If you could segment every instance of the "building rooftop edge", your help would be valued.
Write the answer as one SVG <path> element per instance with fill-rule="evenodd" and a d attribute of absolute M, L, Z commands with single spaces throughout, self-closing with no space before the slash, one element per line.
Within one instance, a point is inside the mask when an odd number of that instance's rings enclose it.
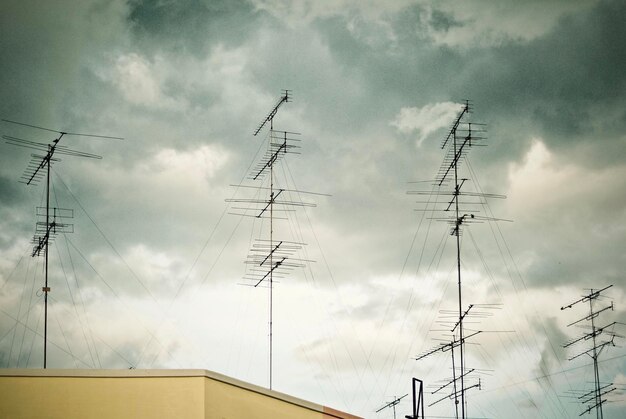
<path fill-rule="evenodd" d="M 243 381 L 212 371 L 201 369 L 42 369 L 20 368 L 11 368 L 7 369 L 0 369 L 0 377 L 44 377 L 53 378 L 57 377 L 78 378 L 165 378 L 204 377 L 256 393 L 315 411 L 340 418 L 358 418 L 358 417 L 321 405 Z"/>

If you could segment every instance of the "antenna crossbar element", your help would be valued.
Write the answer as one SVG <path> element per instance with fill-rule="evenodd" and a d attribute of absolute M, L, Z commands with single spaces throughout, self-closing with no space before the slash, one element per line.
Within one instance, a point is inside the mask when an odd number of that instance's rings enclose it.
<path fill-rule="evenodd" d="M 291 133 L 287 131 L 277 131 L 271 130 L 270 141 L 268 149 L 264 156 L 255 167 L 250 175 L 250 180 L 256 180 L 265 176 L 272 166 L 286 154 L 300 154 L 294 150 L 301 148 L 291 142 L 302 141 L 293 137 L 297 133 Z M 278 133 L 282 134 L 279 137 Z"/>
<path fill-rule="evenodd" d="M 478 383 L 472 385 L 459 390 L 453 392 L 429 404 L 428 407 L 431 407 L 436 404 L 442 401 L 447 399 L 454 400 L 458 399 L 459 397 L 463 395 L 463 393 L 473 388 L 478 388 L 480 391 L 481 387 L 481 381 L 479 376 Z"/>
<path fill-rule="evenodd" d="M 387 408 L 393 408 L 393 411 L 394 419 L 396 418 L 396 411 L 395 406 L 400 403 L 401 400 L 407 396 L 409 395 L 407 393 L 403 396 L 394 398 L 394 400 L 386 404 L 377 410 L 376 409 L 376 413 L 377 413 Z"/>
<path fill-rule="evenodd" d="M 461 159 L 461 158 L 465 157 L 466 151 L 466 147 L 472 147 L 472 140 L 476 141 L 477 137 L 473 137 L 469 134 L 463 138 L 461 143 L 458 148 L 455 152 L 453 157 L 449 163 L 448 162 L 445 169 L 440 175 L 438 181 L 438 185 L 441 186 L 445 182 L 447 177 L 453 169 L 457 166 Z"/>
<path fill-rule="evenodd" d="M 19 125 L 23 126 L 56 133 L 64 135 L 73 136 L 91 137 L 94 138 L 110 139 L 123 140 L 123 138 L 121 137 L 108 136 L 91 134 L 80 133 L 61 131 L 39 126 L 29 124 L 10 120 L 2 119 L 3 122 Z"/>
<path fill-rule="evenodd" d="M 437 352 L 446 352 L 450 350 L 460 346 L 460 345 L 465 343 L 466 340 L 482 332 L 480 330 L 466 336 L 461 340 L 454 340 L 446 344 L 442 344 L 439 346 L 417 356 L 414 360 L 420 360 L 424 358 Z"/>
<path fill-rule="evenodd" d="M 252 136 L 256 136 L 263 128 L 267 123 L 272 121 L 278 110 L 283 103 L 289 102 L 290 98 L 290 90 L 284 90 L 283 94 L 280 98 L 277 103 L 259 125 Z"/>
<path fill-rule="evenodd" d="M 573 302 L 568 305 L 560 307 L 562 311 L 568 308 L 572 308 L 575 304 L 582 302 L 584 302 L 595 299 L 600 296 L 601 293 L 606 290 L 612 287 L 614 285 L 610 285 L 605 287 L 599 290 L 593 291 L 592 289 L 589 295 L 584 296 L 580 299 Z"/>
<path fill-rule="evenodd" d="M 274 212 L 293 212 L 294 210 L 288 208 L 307 207 L 316 207 L 316 204 L 310 202 L 290 200 L 277 200 L 278 196 L 285 191 L 280 189 L 276 192 L 272 192 L 269 199 L 249 199 L 245 198 L 239 199 L 227 199 L 226 202 L 233 203 L 238 203 L 251 204 L 247 207 L 232 207 L 234 210 L 243 211 L 243 213 L 232 213 L 236 215 L 251 216 L 255 218 L 269 218 L 270 209 Z M 248 212 L 254 212 L 254 214 L 248 214 Z M 279 206 L 279 208 L 275 208 L 275 206 Z"/>
<path fill-rule="evenodd" d="M 599 316 L 599 314 L 609 309 L 612 310 L 614 309 L 613 303 L 610 303 L 612 304 L 604 308 L 591 313 L 588 315 L 582 318 L 567 325 L 568 327 L 579 323 L 585 321 L 589 321 Z"/>
<path fill-rule="evenodd" d="M 469 100 L 468 102 L 467 100 L 465 105 L 459 113 L 457 117 L 454 121 L 450 130 L 443 142 L 441 148 L 444 149 L 449 141 L 455 134 L 465 114 L 469 113 Z"/>
<path fill-rule="evenodd" d="M 445 388 L 454 383 L 459 379 L 461 378 L 459 377 L 454 378 L 456 379 L 450 380 L 446 383 L 447 384 L 442 385 L 433 391 L 432 390 L 431 394 L 435 394 L 439 392 L 441 390 Z M 463 374 L 463 376 L 466 376 L 475 371 L 476 370 L 472 368 Z"/>
<path fill-rule="evenodd" d="M 600 388 L 601 391 L 600 396 L 603 396 L 616 390 L 616 388 L 615 387 L 608 389 L 607 388 L 612 386 L 613 384 L 614 383 L 610 383 Z M 589 397 L 586 399 L 581 401 L 582 404 L 588 403 L 594 400 L 596 396 L 593 394 L 593 391 L 587 393 L 586 397 Z M 584 398 L 582 396 L 578 398 L 580 399 Z"/>
<path fill-rule="evenodd" d="M 73 209 L 57 208 L 36 207 L 36 215 L 44 220 L 36 223 L 35 235 L 32 241 L 34 245 L 31 257 L 40 256 L 51 240 L 52 242 L 57 234 L 65 234 L 74 232 L 74 225 L 56 221 L 59 219 L 70 219 L 74 217 Z"/>

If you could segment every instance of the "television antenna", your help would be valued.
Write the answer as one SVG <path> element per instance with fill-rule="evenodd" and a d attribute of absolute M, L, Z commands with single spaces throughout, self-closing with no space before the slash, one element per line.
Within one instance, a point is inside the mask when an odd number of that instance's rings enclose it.
<path fill-rule="evenodd" d="M 590 289 L 589 294 L 585 295 L 581 298 L 565 306 L 561 307 L 561 311 L 571 308 L 579 303 L 589 303 L 589 314 L 567 325 L 569 327 L 577 325 L 579 326 L 585 322 L 590 323 L 590 331 L 578 337 L 571 340 L 563 345 L 564 348 L 568 348 L 576 344 L 591 340 L 592 346 L 574 356 L 567 359 L 570 361 L 588 354 L 593 359 L 594 375 L 594 389 L 584 393 L 578 397 L 579 402 L 587 406 L 579 416 L 588 413 L 595 409 L 597 419 L 603 419 L 602 405 L 608 401 L 603 397 L 616 390 L 613 382 L 605 385 L 600 381 L 598 363 L 598 359 L 604 349 L 610 346 L 615 346 L 614 341 L 616 337 L 624 337 L 614 332 L 615 325 L 623 323 L 614 322 L 601 326 L 597 326 L 596 320 L 600 314 L 608 310 L 614 311 L 613 300 L 610 304 L 598 309 L 594 305 L 594 301 L 603 297 L 602 293 L 614 285 L 610 285 L 598 290 Z M 601 334 L 609 337 L 606 340 L 600 341 Z"/>
<path fill-rule="evenodd" d="M 450 235 L 455 237 L 456 243 L 456 263 L 458 306 L 457 315 L 458 320 L 453 330 L 453 340 L 444 346 L 451 351 L 453 358 L 453 379 L 449 382 L 455 386 L 458 380 L 459 389 L 455 388 L 452 394 L 458 414 L 458 404 L 461 405 L 461 418 L 467 418 L 465 394 L 468 389 L 476 387 L 480 388 L 480 383 L 466 386 L 466 377 L 469 373 L 465 364 L 465 344 L 467 339 L 477 333 L 465 337 L 464 318 L 467 314 L 463 309 L 461 257 L 461 236 L 464 227 L 470 224 L 494 221 L 509 221 L 479 214 L 479 206 L 486 205 L 488 199 L 496 198 L 505 199 L 505 195 L 479 192 L 466 192 L 462 189 L 469 179 L 460 177 L 459 170 L 470 149 L 476 146 L 484 146 L 485 124 L 472 122 L 470 118 L 473 108 L 469 100 L 466 100 L 442 142 L 441 148 L 445 151 L 443 161 L 436 175 L 430 191 L 408 191 L 409 195 L 424 195 L 443 199 L 437 199 L 433 207 L 421 209 L 421 211 L 443 211 L 446 216 L 434 220 L 443 221 L 450 225 Z M 454 348 L 458 348 L 459 366 L 457 378 L 454 362 Z M 425 355 L 415 359 L 422 359 Z M 438 348 L 433 353 L 443 348 Z"/>
<path fill-rule="evenodd" d="M 280 107 L 292 99 L 291 90 L 284 90 L 276 104 L 254 131 L 253 136 L 257 136 L 269 124 L 268 143 L 266 151 L 248 175 L 248 180 L 254 182 L 262 181 L 269 183 L 268 187 L 239 185 L 235 187 L 255 189 L 258 193 L 256 198 L 235 198 L 225 200 L 232 205 L 230 214 L 269 220 L 268 237 L 255 240 L 244 263 L 249 266 L 243 278 L 245 285 L 257 288 L 265 287 L 269 289 L 269 319 L 268 323 L 269 349 L 269 390 L 273 385 L 273 288 L 277 279 L 285 278 L 293 269 L 306 267 L 307 263 L 315 261 L 299 257 L 299 253 L 304 250 L 306 243 L 295 240 L 282 240 L 277 238 L 275 234 L 276 221 L 288 219 L 288 215 L 298 208 L 315 207 L 315 203 L 303 200 L 302 196 L 329 196 L 324 194 L 280 187 L 276 184 L 275 165 L 288 154 L 299 154 L 301 138 L 298 132 L 274 130 L 274 119 Z"/>
<path fill-rule="evenodd" d="M 124 138 L 108 136 L 61 131 L 25 123 L 10 120 L 2 119 L 3 122 L 33 129 L 55 133 L 59 136 L 48 143 L 38 142 L 10 135 L 2 135 L 6 143 L 15 146 L 28 148 L 44 154 L 31 154 L 31 159 L 19 181 L 28 185 L 37 185 L 44 177 L 46 181 L 45 191 L 46 197 L 46 207 L 37 207 L 36 215 L 44 220 L 36 222 L 36 230 L 33 239 L 34 246 L 31 255 L 31 257 L 44 255 L 44 285 L 42 289 L 44 297 L 44 333 L 43 368 L 47 369 L 47 345 L 48 315 L 48 294 L 51 290 L 48 279 L 49 271 L 49 245 L 58 233 L 73 233 L 73 225 L 61 221 L 73 218 L 73 209 L 55 208 L 50 206 L 50 195 L 51 167 L 53 163 L 60 161 L 54 154 L 95 159 L 103 159 L 98 155 L 75 150 L 59 144 L 62 138 L 71 136 L 121 140 Z"/>

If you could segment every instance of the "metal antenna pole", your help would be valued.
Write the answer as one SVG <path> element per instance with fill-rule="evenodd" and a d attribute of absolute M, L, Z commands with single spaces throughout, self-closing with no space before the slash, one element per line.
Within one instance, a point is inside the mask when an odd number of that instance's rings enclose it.
<path fill-rule="evenodd" d="M 596 413 L 597 419 L 601 419 L 603 418 L 600 388 L 600 384 L 598 366 L 598 358 L 596 338 L 596 329 L 594 320 L 593 299 L 590 297 L 589 301 L 592 333 L 591 333 L 593 345 L 593 353 L 592 358 L 593 358 L 595 389 L 595 401 L 597 406 Z M 591 293 L 593 294 L 593 289 L 591 289 Z"/>
<path fill-rule="evenodd" d="M 457 381 L 456 377 L 456 373 L 455 369 L 456 369 L 454 353 L 454 345 L 455 347 L 454 336 L 453 339 L 450 349 L 451 348 L 452 367 L 453 379 L 452 378 L 454 395 L 455 409 L 455 418 L 458 419 L 458 403 L 459 405 L 458 398 L 457 386 L 456 381 Z"/>
<path fill-rule="evenodd" d="M 273 270 L 271 270 L 269 280 L 269 291 L 270 295 L 269 308 L 269 358 L 269 389 L 272 389 L 273 352 Z M 273 248 L 273 216 L 274 194 L 273 186 L 274 178 L 273 180 L 274 173 L 273 171 L 274 161 L 270 161 L 270 236 L 270 248 Z M 273 115 L 270 121 L 270 143 L 273 130 Z M 273 266 L 273 251 L 269 256 L 270 266 Z"/>
<path fill-rule="evenodd" d="M 48 286 L 48 272 L 49 250 L 48 242 L 49 236 L 47 235 L 45 239 L 44 261 L 45 267 L 45 285 L 43 289 L 44 295 L 44 340 L 43 363 L 43 368 L 47 369 L 47 328 L 48 306 L 48 292 L 51 290 Z M 46 231 L 49 232 L 50 226 L 49 210 L 50 202 L 50 162 L 48 159 L 47 168 L 46 199 Z M 50 146 L 50 156 L 54 150 L 53 146 Z"/>
<path fill-rule="evenodd" d="M 458 182 L 458 165 L 454 163 L 455 199 L 455 217 L 457 225 L 456 231 L 457 265 L 458 287 L 458 299 L 459 321 L 460 358 L 460 381 L 461 387 L 460 391 L 461 397 L 461 410 L 462 418 L 465 419 L 464 372 L 464 351 L 463 328 L 462 290 L 461 285 L 461 260 L 460 237 L 460 224 L 462 220 L 459 217 L 459 201 L 458 197 L 460 190 L 460 186 Z M 453 140 L 454 154 L 458 154 L 457 147 L 457 139 L 456 128 L 453 133 Z"/>

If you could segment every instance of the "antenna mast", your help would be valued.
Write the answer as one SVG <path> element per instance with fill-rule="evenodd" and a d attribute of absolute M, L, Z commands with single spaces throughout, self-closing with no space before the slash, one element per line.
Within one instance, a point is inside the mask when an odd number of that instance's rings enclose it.
<path fill-rule="evenodd" d="M 103 159 L 98 155 L 72 150 L 64 146 L 59 145 L 60 140 L 65 136 L 76 136 L 115 139 L 123 139 L 119 137 L 75 133 L 60 131 L 24 123 L 3 119 L 2 122 L 55 133 L 59 136 L 48 144 L 24 139 L 8 135 L 2 135 L 7 144 L 32 149 L 39 152 L 45 151 L 45 155 L 31 154 L 31 160 L 19 181 L 28 185 L 36 185 L 44 176 L 46 180 L 46 206 L 37 208 L 37 217 L 43 217 L 44 221 L 36 222 L 36 233 L 33 239 L 33 246 L 32 257 L 44 255 L 44 285 L 42 289 L 44 296 L 44 329 L 43 368 L 47 369 L 48 299 L 48 294 L 51 289 L 48 282 L 49 270 L 49 245 L 58 233 L 73 233 L 73 224 L 68 224 L 57 221 L 59 219 L 66 219 L 73 218 L 73 211 L 69 209 L 50 207 L 51 164 L 60 160 L 52 156 L 56 154 L 97 159 Z"/>
<path fill-rule="evenodd" d="M 589 322 L 591 328 L 589 332 L 564 344 L 563 347 L 567 348 L 580 342 L 592 340 L 592 347 L 568 359 L 570 361 L 587 354 L 593 359 L 594 375 L 594 390 L 585 393 L 578 398 L 582 404 L 587 404 L 586 408 L 579 416 L 589 413 L 595 408 L 597 419 L 603 419 L 602 405 L 608 400 L 602 398 L 607 394 L 616 390 L 612 383 L 603 386 L 600 381 L 598 363 L 598 359 L 603 350 L 608 346 L 615 346 L 614 341 L 615 337 L 622 337 L 614 332 L 613 330 L 618 322 L 613 322 L 603 326 L 597 326 L 596 319 L 602 312 L 615 309 L 613 303 L 600 309 L 594 308 L 594 301 L 600 298 L 602 292 L 612 287 L 611 285 L 598 290 L 590 289 L 590 293 L 575 301 L 565 306 L 561 307 L 561 310 L 568 309 L 579 303 L 589 303 L 589 314 L 582 318 L 567 325 L 568 327 L 578 325 L 583 322 Z M 599 339 L 602 334 L 608 335 L 609 339 L 599 342 Z"/>
<path fill-rule="evenodd" d="M 452 330 L 453 337 L 451 342 L 416 358 L 421 359 L 431 353 L 450 350 L 453 364 L 453 379 L 447 384 L 452 384 L 454 389 L 451 396 L 455 401 L 456 417 L 459 417 L 458 404 L 461 405 L 461 418 L 467 418 L 465 394 L 468 389 L 476 387 L 480 388 L 480 383 L 466 387 L 466 376 L 474 370 L 467 370 L 465 359 L 465 343 L 466 339 L 480 332 L 465 336 L 464 319 L 472 305 L 467 311 L 463 310 L 462 278 L 461 261 L 461 243 L 462 227 L 472 223 L 490 221 L 507 221 L 479 215 L 476 206 L 485 205 L 488 198 L 505 198 L 504 195 L 468 192 L 461 191 L 463 187 L 469 179 L 460 177 L 459 168 L 471 148 L 475 146 L 481 146 L 484 139 L 481 135 L 484 131 L 484 124 L 471 122 L 469 119 L 472 109 L 470 101 L 466 100 L 450 128 L 440 147 L 445 150 L 445 156 L 433 183 L 433 191 L 411 191 L 407 194 L 445 197 L 445 202 L 435 202 L 444 206 L 440 208 L 427 208 L 422 211 L 431 211 L 440 210 L 452 215 L 437 220 L 446 222 L 451 226 L 450 235 L 455 236 L 456 248 L 457 306 L 457 321 Z M 458 348 L 459 368 L 457 378 L 454 348 Z M 433 404 L 450 397 L 446 396 Z M 462 202 L 461 197 L 467 198 Z M 457 389 L 457 379 L 459 383 Z"/>
<path fill-rule="evenodd" d="M 234 210 L 231 214 L 269 220 L 269 237 L 265 239 L 256 239 L 245 262 L 249 267 L 243 279 L 249 282 L 243 285 L 258 287 L 267 285 L 269 292 L 269 320 L 268 324 L 269 350 L 269 389 L 273 387 L 273 288 L 276 279 L 284 277 L 287 273 L 295 268 L 304 268 L 309 260 L 296 257 L 306 244 L 300 241 L 277 240 L 275 236 L 275 220 L 284 219 L 298 207 L 316 207 L 314 203 L 302 201 L 301 194 L 324 195 L 300 190 L 280 188 L 275 184 L 276 180 L 274 170 L 275 165 L 287 154 L 298 154 L 299 133 L 274 129 L 274 119 L 281 105 L 291 101 L 291 92 L 285 89 L 279 100 L 252 134 L 256 137 L 262 129 L 269 124 L 268 147 L 266 152 L 249 175 L 249 180 L 254 181 L 269 180 L 269 187 L 247 186 L 236 186 L 240 188 L 253 188 L 268 194 L 268 198 L 241 198 L 227 199 L 226 202 L 246 205 L 232 208 Z"/>

